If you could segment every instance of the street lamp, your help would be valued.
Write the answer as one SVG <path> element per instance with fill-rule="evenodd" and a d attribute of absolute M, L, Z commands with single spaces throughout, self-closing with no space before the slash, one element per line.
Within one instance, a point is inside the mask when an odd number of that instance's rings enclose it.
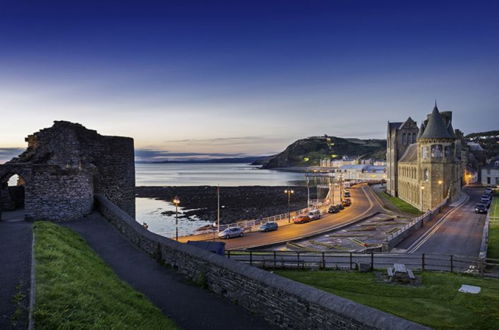
<path fill-rule="evenodd" d="M 175 221 L 176 227 L 176 241 L 178 241 L 178 205 L 180 204 L 180 200 L 176 195 L 173 200 L 174 206 L 175 204 L 176 212 L 175 210 L 176 216 L 176 223 Z"/>
<path fill-rule="evenodd" d="M 421 193 L 420 196 L 421 212 L 422 211 L 424 210 L 423 205 L 424 207 L 423 202 L 423 191 L 425 188 L 426 187 L 422 186 L 420 188 Z"/>
<path fill-rule="evenodd" d="M 288 223 L 292 222 L 291 221 L 290 210 L 290 198 L 291 194 L 294 194 L 294 190 L 289 189 L 285 189 L 287 190 L 284 190 L 284 194 L 285 192 L 288 196 Z"/>

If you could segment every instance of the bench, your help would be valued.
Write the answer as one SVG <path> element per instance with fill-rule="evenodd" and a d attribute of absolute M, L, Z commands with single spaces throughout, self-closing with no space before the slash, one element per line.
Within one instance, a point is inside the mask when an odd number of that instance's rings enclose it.
<path fill-rule="evenodd" d="M 408 275 L 411 280 L 415 280 L 416 278 L 413 272 L 411 271 L 413 270 L 408 269 L 407 272 Z"/>

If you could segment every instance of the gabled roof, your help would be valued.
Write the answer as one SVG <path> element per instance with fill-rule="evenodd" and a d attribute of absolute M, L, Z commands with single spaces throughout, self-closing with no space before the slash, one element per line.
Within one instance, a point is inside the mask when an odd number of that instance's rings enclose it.
<path fill-rule="evenodd" d="M 449 134 L 449 129 L 442 118 L 436 105 L 435 106 L 432 112 L 428 117 L 428 121 L 424 130 L 420 137 L 422 139 L 435 139 L 444 138 L 451 139 L 455 138 L 454 134 Z"/>
<path fill-rule="evenodd" d="M 417 129 L 417 123 L 410 117 L 401 125 L 400 125 L 399 129 L 406 128 L 412 128 L 416 127 Z"/>
<path fill-rule="evenodd" d="M 417 159 L 417 145 L 418 144 L 414 143 L 410 145 L 409 145 L 406 150 L 402 157 L 400 158 L 399 162 L 415 162 Z"/>

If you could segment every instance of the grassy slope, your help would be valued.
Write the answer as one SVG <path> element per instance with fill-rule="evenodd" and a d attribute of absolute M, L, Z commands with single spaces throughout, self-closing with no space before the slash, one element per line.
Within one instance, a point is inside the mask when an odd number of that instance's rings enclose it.
<path fill-rule="evenodd" d="M 496 195 L 493 200 L 493 202 L 491 206 L 490 217 L 489 237 L 488 246 L 487 257 L 497 259 L 499 259 L 499 196 Z"/>
<path fill-rule="evenodd" d="M 423 285 L 419 287 L 410 287 L 376 282 L 372 273 L 362 273 L 323 271 L 277 271 L 278 274 L 352 300 L 399 316 L 419 323 L 439 329 L 457 328 L 464 329 L 499 329 L 499 279 L 484 279 L 461 275 L 445 273 L 423 273 Z M 457 291 L 461 284 L 478 285 L 483 289 L 479 295 L 464 294 Z"/>
<path fill-rule="evenodd" d="M 417 216 L 423 214 L 418 209 L 408 203 L 404 201 L 399 198 L 391 196 L 385 192 L 381 192 L 381 193 L 377 192 L 380 197 L 386 201 L 391 204 L 401 212 Z"/>
<path fill-rule="evenodd" d="M 176 329 L 174 323 L 170 320 L 142 294 L 137 292 L 119 278 L 96 254 L 79 235 L 68 229 L 49 222 L 37 222 L 34 226 L 36 241 L 35 249 L 36 263 L 36 304 L 34 316 L 37 329 Z"/>

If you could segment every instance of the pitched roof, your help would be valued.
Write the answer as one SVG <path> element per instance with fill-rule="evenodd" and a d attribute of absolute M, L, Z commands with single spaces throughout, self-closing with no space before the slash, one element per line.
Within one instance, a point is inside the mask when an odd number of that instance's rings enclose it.
<path fill-rule="evenodd" d="M 417 145 L 418 144 L 414 143 L 410 145 L 409 145 L 402 157 L 400 158 L 399 162 L 415 162 L 417 159 Z"/>
<path fill-rule="evenodd" d="M 397 128 L 397 129 L 404 123 L 400 122 L 390 122 L 388 123 L 389 125 L 389 129 L 392 130 L 392 129 Z"/>
<path fill-rule="evenodd" d="M 450 134 L 449 130 L 438 110 L 436 104 L 431 114 L 429 115 L 427 123 L 423 133 L 421 134 L 420 138 L 436 139 L 441 138 L 445 138 L 452 139 L 456 137 Z"/>

